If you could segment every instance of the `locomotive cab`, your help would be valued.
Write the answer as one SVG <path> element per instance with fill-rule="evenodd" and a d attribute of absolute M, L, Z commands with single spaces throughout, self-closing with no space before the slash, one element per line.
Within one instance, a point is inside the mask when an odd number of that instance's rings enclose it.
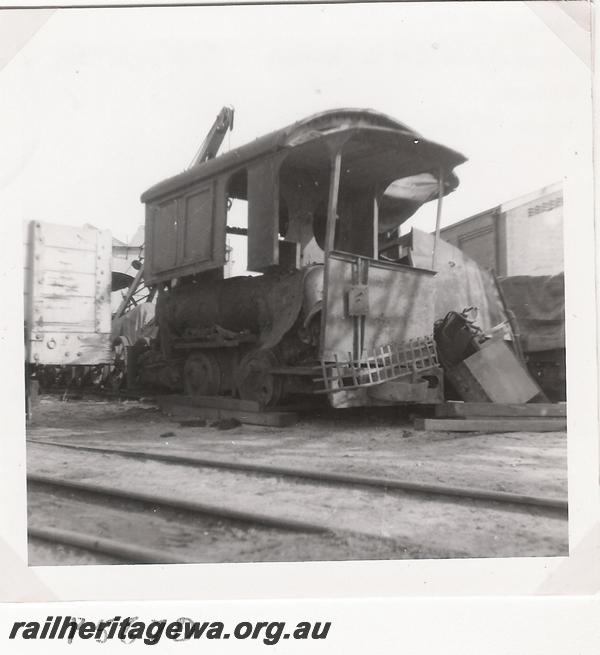
<path fill-rule="evenodd" d="M 423 203 L 442 197 L 456 188 L 458 181 L 452 170 L 466 159 L 457 152 L 427 140 L 398 121 L 371 110 L 337 110 L 318 114 L 208 161 L 150 188 L 141 198 L 146 205 L 146 283 L 158 287 L 157 316 L 161 354 L 154 353 L 151 367 L 174 388 L 183 386 L 189 395 L 233 394 L 271 406 L 288 393 L 326 394 L 334 407 L 442 400 L 442 379 L 432 338 L 434 315 L 433 265 L 421 269 L 409 264 L 398 229 Z M 247 236 L 247 269 L 259 275 L 224 278 L 226 233 Z M 239 200 L 247 202 L 247 226 L 232 225 L 231 208 Z"/>

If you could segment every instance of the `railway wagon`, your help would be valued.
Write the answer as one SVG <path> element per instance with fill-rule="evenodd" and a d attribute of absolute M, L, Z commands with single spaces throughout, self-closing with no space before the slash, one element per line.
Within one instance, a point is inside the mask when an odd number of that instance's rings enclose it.
<path fill-rule="evenodd" d="M 461 249 L 482 266 L 492 269 L 501 277 L 557 275 L 564 271 L 563 242 L 563 190 L 560 182 L 503 203 L 478 214 L 462 220 L 441 229 L 440 236 L 446 241 Z M 540 240 L 539 235 L 545 236 Z"/>
<path fill-rule="evenodd" d="M 32 220 L 24 228 L 24 307 L 26 390 L 28 409 L 33 374 L 47 382 L 58 372 L 81 371 L 91 366 L 112 363 L 110 303 L 111 283 L 111 236 L 109 231 L 96 229 L 90 226 L 73 227 Z"/>
<path fill-rule="evenodd" d="M 109 230 L 99 230 L 90 226 L 73 227 L 32 220 L 26 227 L 24 243 L 25 254 L 24 289 L 26 361 L 29 365 L 71 366 L 111 363 L 110 333 L 111 329 L 110 297 L 111 289 L 111 236 Z"/>
<path fill-rule="evenodd" d="M 459 185 L 453 169 L 467 159 L 460 153 L 426 139 L 402 123 L 374 110 L 341 109 L 319 113 L 195 166 L 150 188 L 140 197 L 145 206 L 146 257 L 144 264 L 145 283 L 157 289 L 156 319 L 159 329 L 157 341 L 136 347 L 135 366 L 140 383 L 182 389 L 192 397 L 229 394 L 273 406 L 289 393 L 325 394 L 334 407 L 374 405 L 402 402 L 430 403 L 443 401 L 443 379 L 432 334 L 436 318 L 434 283 L 435 240 L 425 266 L 414 266 L 401 246 L 399 226 L 427 202 L 441 199 Z M 224 278 L 227 233 L 246 236 L 248 275 Z"/>

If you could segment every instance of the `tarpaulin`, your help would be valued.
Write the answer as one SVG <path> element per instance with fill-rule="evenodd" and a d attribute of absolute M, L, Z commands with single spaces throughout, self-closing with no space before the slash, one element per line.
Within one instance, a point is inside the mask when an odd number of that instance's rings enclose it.
<path fill-rule="evenodd" d="M 417 211 L 423 204 L 439 197 L 439 182 L 437 176 L 429 172 L 404 177 L 393 182 L 387 187 L 379 204 L 379 217 L 378 228 L 380 234 L 387 232 L 399 226 Z M 444 195 L 452 191 L 458 184 L 458 179 L 454 173 L 448 173 L 444 182 Z"/>
<path fill-rule="evenodd" d="M 564 293 L 564 273 L 548 276 L 512 276 L 500 279 L 500 285 L 507 305 L 514 313 L 520 330 L 522 347 L 527 352 L 537 352 L 565 348 L 565 316 Z"/>

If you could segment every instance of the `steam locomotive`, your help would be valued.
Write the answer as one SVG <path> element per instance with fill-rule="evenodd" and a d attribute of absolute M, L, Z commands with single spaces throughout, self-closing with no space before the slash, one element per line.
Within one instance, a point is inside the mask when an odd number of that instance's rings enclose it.
<path fill-rule="evenodd" d="M 138 342 L 129 357 L 139 383 L 184 391 L 193 397 L 227 394 L 273 406 L 288 394 L 325 394 L 334 407 L 377 405 L 404 402 L 430 403 L 443 401 L 443 379 L 432 334 L 439 312 L 434 268 L 438 243 L 434 236 L 420 234 L 420 248 L 406 235 L 400 237 L 400 226 L 426 202 L 441 199 L 459 185 L 453 169 L 467 160 L 460 153 L 428 140 L 397 120 L 371 110 L 342 109 L 319 113 L 195 166 L 148 189 L 141 198 L 146 210 L 145 283 L 156 290 L 157 339 Z M 248 276 L 225 277 L 227 233 L 246 236 Z"/>

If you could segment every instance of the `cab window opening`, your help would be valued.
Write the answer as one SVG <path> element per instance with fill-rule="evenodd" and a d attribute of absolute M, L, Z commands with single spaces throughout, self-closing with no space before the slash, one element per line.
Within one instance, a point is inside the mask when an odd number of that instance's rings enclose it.
<path fill-rule="evenodd" d="M 247 238 L 248 220 L 247 175 L 246 168 L 236 172 L 228 179 L 225 190 L 226 216 L 226 256 L 229 260 L 224 272 L 225 277 L 245 276 L 258 274 L 247 270 Z"/>

